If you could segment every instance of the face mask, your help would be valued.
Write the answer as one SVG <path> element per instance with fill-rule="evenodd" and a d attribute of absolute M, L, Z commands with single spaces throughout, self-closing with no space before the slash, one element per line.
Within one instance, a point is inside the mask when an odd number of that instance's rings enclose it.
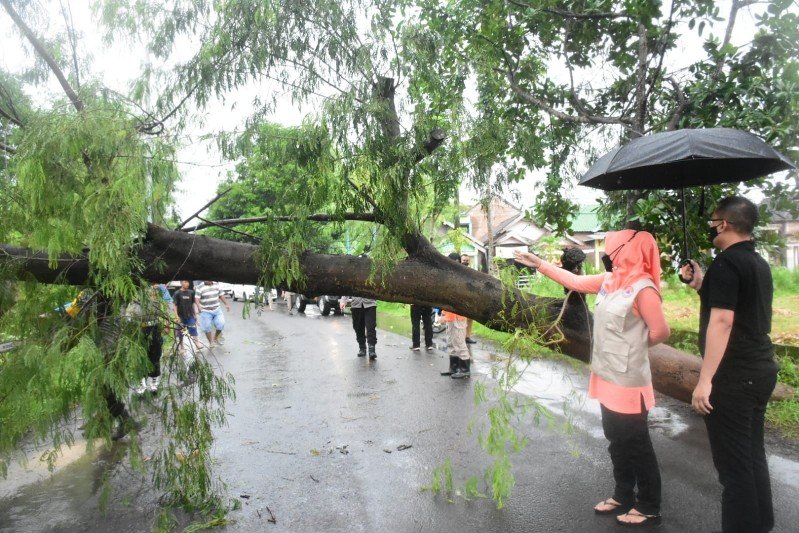
<path fill-rule="evenodd" d="M 619 246 L 609 254 L 606 254 L 601 257 L 601 260 L 606 271 L 607 272 L 612 272 L 613 268 L 613 264 L 612 257 L 618 254 L 623 247 L 629 242 L 637 235 L 638 231 L 635 231 L 629 240 Z"/>
<path fill-rule="evenodd" d="M 601 260 L 604 266 L 606 272 L 612 272 L 613 265 L 612 260 L 609 255 L 605 254 L 605 255 L 601 256 Z"/>
<path fill-rule="evenodd" d="M 709 227 L 708 231 L 707 236 L 711 245 L 713 245 L 713 241 L 718 235 L 718 228 L 720 224 L 717 226 L 713 226 Z"/>

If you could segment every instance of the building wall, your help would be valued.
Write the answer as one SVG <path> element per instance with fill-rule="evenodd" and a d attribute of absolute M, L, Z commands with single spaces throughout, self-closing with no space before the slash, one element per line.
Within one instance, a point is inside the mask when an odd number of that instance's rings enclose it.
<path fill-rule="evenodd" d="M 500 226 L 508 220 L 518 215 L 520 211 L 502 200 L 494 199 L 492 203 L 491 211 L 492 215 L 492 224 L 494 231 Z M 475 205 L 468 213 L 472 227 L 472 235 L 482 242 L 486 242 L 488 238 L 486 214 L 482 209 L 480 205 Z"/>

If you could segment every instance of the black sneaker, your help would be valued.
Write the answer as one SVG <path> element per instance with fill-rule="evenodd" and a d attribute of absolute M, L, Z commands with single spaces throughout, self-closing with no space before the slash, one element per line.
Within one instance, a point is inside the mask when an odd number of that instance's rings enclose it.
<path fill-rule="evenodd" d="M 366 355 L 366 351 L 365 347 L 360 347 L 358 352 L 357 355 L 359 357 L 365 357 Z"/>
<path fill-rule="evenodd" d="M 409 348 L 411 349 L 410 350 L 418 352 L 420 351 L 420 347 L 418 346 L 413 346 Z"/>
<path fill-rule="evenodd" d="M 468 336 L 465 340 L 466 343 L 469 344 L 477 344 L 477 341 L 474 340 L 469 337 Z"/>
<path fill-rule="evenodd" d="M 430 346 L 426 346 L 426 350 L 429 351 L 434 351 L 435 349 L 436 348 L 432 345 L 428 345 Z"/>
<path fill-rule="evenodd" d="M 375 348 L 377 347 L 373 346 L 369 346 L 368 352 L 369 354 L 369 359 L 372 360 L 376 359 L 377 357 Z"/>

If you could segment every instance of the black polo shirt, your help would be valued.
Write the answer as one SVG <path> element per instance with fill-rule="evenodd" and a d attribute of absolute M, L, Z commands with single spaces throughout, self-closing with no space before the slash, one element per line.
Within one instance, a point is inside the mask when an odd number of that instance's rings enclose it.
<path fill-rule="evenodd" d="M 774 373 L 777 368 L 773 358 L 773 347 L 770 336 L 772 312 L 773 284 L 769 265 L 755 250 L 754 241 L 742 241 L 731 246 L 717 255 L 706 272 L 700 292 L 700 314 L 699 343 L 700 351 L 704 356 L 705 342 L 711 308 L 734 310 L 734 319 L 727 348 L 714 379 L 744 379 L 760 377 Z"/>

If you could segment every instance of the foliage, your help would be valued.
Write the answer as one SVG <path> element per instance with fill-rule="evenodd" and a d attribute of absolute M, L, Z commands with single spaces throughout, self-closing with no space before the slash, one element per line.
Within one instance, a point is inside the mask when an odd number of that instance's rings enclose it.
<path fill-rule="evenodd" d="M 47 286 L 28 281 L 11 260 L 0 273 L 4 293 L 0 306 L 0 338 L 13 340 L 17 347 L 0 356 L 0 415 L 0 474 L 7 474 L 7 465 L 21 445 L 49 444 L 43 456 L 51 467 L 63 447 L 76 443 L 69 424 L 78 414 L 84 419 L 88 447 L 99 437 L 108 446 L 120 413 L 113 411 L 113 398 L 119 399 L 133 416 L 142 420 L 150 406 L 129 392 L 151 368 L 141 327 L 121 316 L 123 305 L 149 299 L 152 289 L 139 278 L 143 265 L 136 255 L 149 223 L 163 224 L 172 200 L 172 190 L 179 177 L 174 162 L 174 145 L 169 137 L 145 137 L 142 125 L 151 118 L 126 100 L 94 83 L 86 83 L 66 99 L 48 101 L 42 88 L 49 70 L 57 72 L 62 62 L 54 57 L 45 65 L 46 54 L 60 55 L 43 40 L 44 53 L 38 54 L 45 72 L 0 74 L 0 130 L 3 139 L 0 175 L 0 213 L 4 220 L 0 234 L 5 242 L 46 252 L 52 265 L 63 254 L 84 255 L 88 258 L 89 276 L 85 287 Z M 164 489 L 172 503 L 192 509 L 219 509 L 218 486 L 210 472 L 211 427 L 224 421 L 224 401 L 232 395 L 229 377 L 218 376 L 206 361 L 197 364 L 198 389 L 174 389 L 165 386 L 156 412 L 163 432 L 162 449 L 151 463 L 157 488 Z M 144 470 L 140 438 L 132 434 L 128 459 L 133 467 Z M 175 357 L 164 356 L 164 384 L 181 374 Z M 65 314 L 65 305 L 76 297 L 77 316 Z M 160 323 L 170 322 L 167 314 L 150 309 Z M 187 460 L 175 461 L 176 453 L 182 449 Z M 37 92 L 42 97 L 33 101 L 24 95 Z M 21 14 L 33 17 L 37 11 L 25 8 Z M 107 500 L 108 491 L 102 490 L 101 503 Z"/>
<path fill-rule="evenodd" d="M 515 176 L 520 164 L 527 171 L 545 171 L 533 209 L 539 221 L 551 223 L 560 232 L 567 230 L 573 207 L 564 196 L 586 164 L 616 144 L 643 134 L 681 127 L 735 127 L 756 133 L 795 160 L 799 157 L 795 119 L 799 95 L 799 64 L 795 52 L 798 12 L 792 2 L 780 0 L 759 3 L 737 2 L 728 16 L 720 15 L 721 3 L 699 0 L 666 3 L 653 0 L 555 2 L 505 1 L 442 3 L 431 0 L 408 0 L 406 6 L 418 6 L 417 31 L 437 35 L 439 63 L 446 66 L 445 73 L 459 76 L 461 99 L 471 96 L 472 115 L 495 120 L 490 133 L 500 130 L 505 143 L 488 147 L 482 166 L 508 168 L 507 177 Z M 608 227 L 620 227 L 628 220 L 640 220 L 645 228 L 678 228 L 681 217 L 678 194 L 673 191 L 610 193 L 600 212 Z M 736 186 L 716 186 L 688 193 L 689 236 L 692 251 L 707 248 L 705 228 L 706 210 Z M 760 191 L 782 209 L 796 208 L 796 189 L 774 179 L 753 181 L 743 189 Z M 664 252 L 679 257 L 679 231 L 661 234 Z M 756 25 L 748 36 L 735 22 L 748 10 L 755 15 Z M 486 122 L 476 119 L 472 131 L 475 137 L 494 139 L 481 130 Z M 686 55 L 685 48 L 696 50 L 695 40 L 703 43 L 702 53 Z M 432 86 L 435 78 L 428 72 L 420 71 Z M 496 178 L 503 183 L 511 182 L 500 172 Z M 698 208 L 702 197 L 706 198 L 704 212 Z M 727 34 L 739 36 L 730 41 Z"/>
<path fill-rule="evenodd" d="M 584 159 L 633 136 L 675 127 L 734 126 L 756 131 L 796 160 L 797 12 L 791 1 L 773 0 L 752 8 L 758 16 L 756 34 L 742 48 L 713 36 L 726 23 L 731 29 L 734 16 L 720 17 L 717 3 L 703 0 L 663 3 L 657 0 L 548 2 L 506 1 L 360 0 L 304 2 L 177 0 L 166 7 L 161 0 L 103 0 L 96 6 L 112 40 L 128 37 L 145 42 L 155 62 L 138 77 L 128 98 L 112 97 L 96 84 L 83 84 L 73 113 L 60 101 L 40 108 L 29 103 L 23 89 L 44 81 L 41 67 L 0 83 L 19 103 L 16 116 L 0 97 L 0 130 L 12 149 L 4 151 L 0 213 L 9 224 L 0 229 L 2 238 L 56 255 L 88 249 L 92 290 L 117 303 L 137 297 L 139 266 L 132 258 L 149 221 L 164 220 L 175 175 L 169 138 L 144 138 L 142 133 L 163 131 L 165 120 L 174 119 L 179 130 L 189 116 L 179 109 L 188 98 L 199 107 L 249 84 L 277 83 L 298 102 L 316 109 L 301 127 L 289 129 L 263 124 L 282 91 L 261 90 L 245 132 L 236 139 L 218 138 L 230 157 L 242 157 L 241 184 L 232 198 L 280 193 L 270 211 L 295 217 L 290 224 L 266 224 L 257 232 L 262 241 L 261 259 L 266 285 L 303 282 L 299 259 L 320 233 L 306 216 L 328 208 L 341 233 L 346 212 L 373 214 L 381 228 L 367 231 L 376 264 L 386 265 L 418 251 L 423 225 L 432 211 L 441 213 L 464 181 L 488 198 L 531 172 L 546 173 L 533 211 L 562 232 L 573 207 L 565 196 Z M 76 337 L 63 323 L 50 332 L 36 318 L 62 292 L 23 287 L 14 306 L 3 315 L 0 330 L 24 342 L 2 369 L 20 377 L 12 393 L 20 397 L 31 383 L 47 392 L 23 412 L 10 444 L 17 442 L 24 424 L 37 427 L 41 438 L 79 402 L 108 435 L 111 420 L 98 398 L 103 386 L 121 392 L 141 374 L 143 361 L 133 335 L 125 364 L 107 365 L 89 326 Z M 164 403 L 165 430 L 176 435 L 158 464 L 176 503 L 198 506 L 214 501 L 207 466 L 210 426 L 222 420 L 215 406 L 229 394 L 225 380 L 209 380 L 210 393 Z M 513 484 L 507 452 L 525 441 L 511 426 L 518 409 L 501 389 L 484 443 L 496 460 L 487 482 L 500 504 Z M 650 227 L 674 227 L 678 214 L 673 193 L 609 195 L 604 217 L 620 211 Z M 674 66 L 684 36 L 695 32 L 703 39 L 705 54 L 685 68 Z M 752 183 L 784 208 L 795 206 L 793 191 L 770 180 Z M 690 194 L 693 242 L 703 248 L 704 224 L 695 196 Z M 62 381 L 58 354 L 66 354 L 85 382 Z M 540 342 L 541 330 L 512 336 L 515 343 Z M 41 15 L 35 3 L 14 1 L 31 20 Z M 500 382 L 508 391 L 517 375 L 509 366 Z M 674 232 L 660 237 L 669 253 L 675 252 Z M 728 189 L 708 188 L 708 205 Z M 506 299 L 511 315 L 520 310 L 515 296 Z M 64 65 L 64 54 L 53 46 L 55 66 Z M 448 143 L 431 142 L 441 130 L 451 137 Z M 190 422 L 197 425 L 197 432 L 175 430 Z M 186 60 L 182 49 L 188 43 L 195 52 Z"/>

